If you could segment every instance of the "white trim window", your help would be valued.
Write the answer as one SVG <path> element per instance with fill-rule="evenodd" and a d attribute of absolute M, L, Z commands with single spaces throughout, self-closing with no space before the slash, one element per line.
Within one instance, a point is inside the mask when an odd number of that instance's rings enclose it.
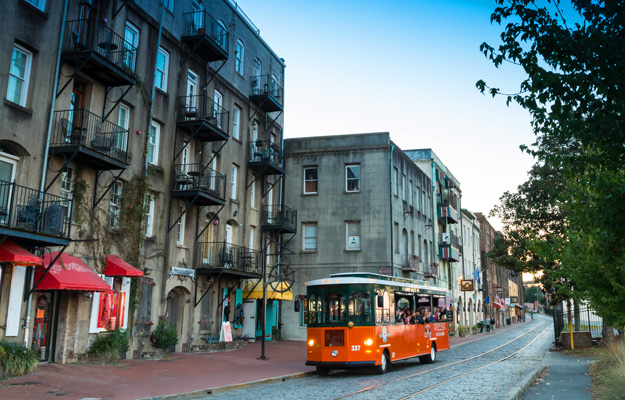
<path fill-rule="evenodd" d="M 360 164 L 353 164 L 345 166 L 346 186 L 346 192 L 360 192 Z"/>
<path fill-rule="evenodd" d="M 177 237 L 176 243 L 181 246 L 184 244 L 185 218 L 186 216 L 184 206 L 180 205 L 178 207 L 178 216 L 180 217 L 177 224 L 177 234 L 176 239 Z"/>
<path fill-rule="evenodd" d="M 161 47 L 160 47 L 157 53 L 156 67 L 155 82 L 155 86 L 164 92 L 167 92 L 168 73 L 169 67 L 169 53 Z"/>
<path fill-rule="evenodd" d="M 159 145 L 160 139 L 160 135 L 161 125 L 153 121 L 150 126 L 149 130 L 148 145 L 148 150 L 147 159 L 148 163 L 154 165 L 158 165 Z"/>
<path fill-rule="evenodd" d="M 144 214 L 145 212 L 143 228 L 144 228 L 144 233 L 146 237 L 153 237 L 153 226 L 154 216 L 155 202 L 155 198 L 153 194 L 148 193 L 145 197 L 144 204 Z"/>
<path fill-rule="evenodd" d="M 232 165 L 231 170 L 230 194 L 230 199 L 236 199 L 237 197 L 237 180 L 238 168 L 236 165 Z"/>
<path fill-rule="evenodd" d="M 253 183 L 251 184 L 250 189 L 250 207 L 254 209 L 255 208 L 256 208 L 256 183 L 256 177 L 254 176 L 252 176 Z"/>
<path fill-rule="evenodd" d="M 239 107 L 235 105 L 233 109 L 233 128 L 232 133 L 233 139 L 240 140 L 240 120 L 241 110 Z"/>
<path fill-rule="evenodd" d="M 318 169 L 315 165 L 315 167 L 304 167 L 304 194 L 314 194 L 318 193 Z"/>
<path fill-rule="evenodd" d="M 32 5 L 38 9 L 43 12 L 45 12 L 45 10 L 46 0 L 24 0 L 28 3 Z"/>
<path fill-rule="evenodd" d="M 243 75 L 244 59 L 245 46 L 241 40 L 237 40 L 235 56 L 235 70 L 238 74 Z"/>
<path fill-rule="evenodd" d="M 125 66 L 129 69 L 133 71 L 135 70 L 138 49 L 139 41 L 139 30 L 134 26 L 128 22 L 126 24 L 124 39 L 125 39 L 124 46 L 125 49 L 123 61 Z"/>
<path fill-rule="evenodd" d="M 404 174 L 402 174 L 401 186 L 402 196 L 402 201 L 406 201 L 406 175 Z"/>
<path fill-rule="evenodd" d="M 118 125 L 124 129 L 122 132 L 117 132 L 117 137 L 116 148 L 126 153 L 128 142 L 129 123 L 130 117 L 130 109 L 120 103 L 119 107 L 118 118 Z"/>
<path fill-rule="evenodd" d="M 11 62 L 9 72 L 8 86 L 6 99 L 21 106 L 26 107 L 32 60 L 32 53 L 20 46 L 14 45 L 12 53 Z"/>
<path fill-rule="evenodd" d="M 63 199 L 59 204 L 66 209 L 65 216 L 66 218 L 70 218 L 72 209 L 70 207 L 70 202 L 73 198 L 73 169 L 68 167 L 61 175 L 60 187 L 59 192 L 59 196 Z"/>
<path fill-rule="evenodd" d="M 356 250 L 361 250 L 361 228 L 360 221 L 353 221 L 349 222 L 346 222 L 346 249 L 351 251 Z"/>
<path fill-rule="evenodd" d="M 303 240 L 303 251 L 317 251 L 317 223 L 307 223 L 303 225 L 303 233 L 304 231 Z"/>
<path fill-rule="evenodd" d="M 123 186 L 121 182 L 115 182 L 111 188 L 111 193 L 109 207 L 109 226 L 114 229 L 118 229 L 119 225 L 119 221 L 121 206 L 122 190 Z"/>
<path fill-rule="evenodd" d="M 398 169 L 395 167 L 394 166 L 393 173 L 393 180 L 392 184 L 393 188 L 393 192 L 394 196 L 398 197 Z"/>

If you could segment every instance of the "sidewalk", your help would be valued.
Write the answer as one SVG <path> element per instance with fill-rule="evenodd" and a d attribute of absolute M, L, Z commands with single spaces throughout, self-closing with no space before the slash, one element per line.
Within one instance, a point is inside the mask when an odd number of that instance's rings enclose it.
<path fill-rule="evenodd" d="M 171 353 L 169 358 L 161 360 L 124 360 L 115 365 L 93 365 L 47 364 L 40 365 L 36 371 L 29 375 L 0 382 L 0 398 L 18 400 L 25 399 L 82 399 L 87 398 L 110 399 L 134 399 L 150 397 L 166 398 L 170 395 L 189 393 L 198 395 L 239 386 L 245 386 L 263 381 L 291 379 L 314 374 L 315 368 L 305 365 L 306 349 L 306 341 L 281 341 L 277 342 L 266 342 L 264 351 L 269 360 L 257 360 L 261 353 L 261 342 L 248 343 L 244 348 L 235 351 L 212 353 Z M 486 338 L 486 332 L 465 337 L 450 337 L 450 346 L 456 346 Z M 497 329 L 497 333 L 513 329 L 521 324 L 515 324 Z"/>
<path fill-rule="evenodd" d="M 546 370 L 542 377 L 538 378 L 535 385 L 529 387 L 522 397 L 522 399 L 533 400 L 548 400 L 555 399 L 578 400 L 592 400 L 592 395 L 590 391 L 592 385 L 592 381 L 589 372 L 589 367 L 593 360 L 592 358 L 566 355 L 561 353 L 553 352 L 548 352 L 544 359 L 544 363 Z"/>

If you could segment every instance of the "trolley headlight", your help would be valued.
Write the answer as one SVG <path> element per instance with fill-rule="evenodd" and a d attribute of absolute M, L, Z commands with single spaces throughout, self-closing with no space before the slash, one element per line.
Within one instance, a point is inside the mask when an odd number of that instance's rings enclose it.
<path fill-rule="evenodd" d="M 365 345 L 370 346 L 371 346 L 373 342 L 372 339 L 366 339 L 364 342 Z"/>
<path fill-rule="evenodd" d="M 311 348 L 314 344 L 314 340 L 310 339 L 312 340 L 309 340 L 308 344 Z"/>

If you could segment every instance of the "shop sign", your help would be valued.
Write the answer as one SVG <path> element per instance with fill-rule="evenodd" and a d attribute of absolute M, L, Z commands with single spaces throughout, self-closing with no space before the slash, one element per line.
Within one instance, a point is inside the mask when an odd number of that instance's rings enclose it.
<path fill-rule="evenodd" d="M 474 291 L 474 282 L 471 278 L 471 280 L 461 280 L 461 290 L 464 291 Z"/>
<path fill-rule="evenodd" d="M 195 277 L 195 270 L 193 269 L 176 267 L 172 267 L 170 274 L 170 278 L 174 275 L 184 276 L 188 276 L 192 278 L 193 280 Z"/>
<path fill-rule="evenodd" d="M 516 304 L 517 302 L 518 304 L 518 296 L 511 296 L 510 299 L 510 303 Z"/>

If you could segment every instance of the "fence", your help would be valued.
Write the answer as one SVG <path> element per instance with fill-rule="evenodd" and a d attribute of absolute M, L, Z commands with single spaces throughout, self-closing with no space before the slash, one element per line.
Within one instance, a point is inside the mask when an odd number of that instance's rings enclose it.
<path fill-rule="evenodd" d="M 598 340 L 602 338 L 602 332 L 603 322 L 602 318 L 596 315 L 592 309 L 588 308 L 580 308 L 578 313 L 571 311 L 571 321 L 573 329 L 573 332 L 590 332 L 593 340 Z M 570 332 L 569 315 L 567 311 L 553 309 L 554 335 L 556 345 L 562 345 L 562 334 Z"/>

